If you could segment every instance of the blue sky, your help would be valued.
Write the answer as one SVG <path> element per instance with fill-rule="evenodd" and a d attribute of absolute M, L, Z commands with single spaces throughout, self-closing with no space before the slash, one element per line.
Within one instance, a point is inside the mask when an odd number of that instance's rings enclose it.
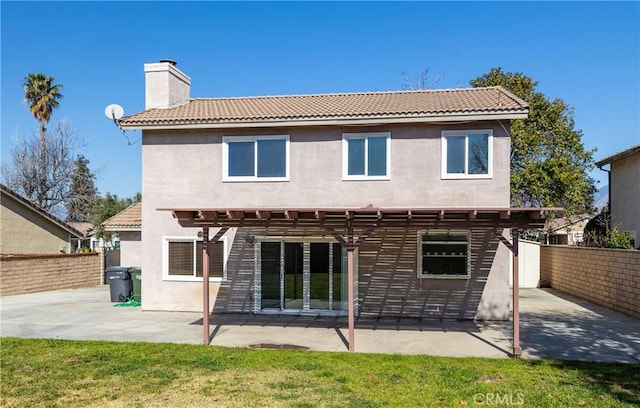
<path fill-rule="evenodd" d="M 134 195 L 141 187 L 141 143 L 131 145 L 104 115 L 104 108 L 113 102 L 123 106 L 127 115 L 144 109 L 144 83 L 143 64 L 169 58 L 178 61 L 178 67 L 192 78 L 191 97 L 209 97 L 395 90 L 403 88 L 402 71 L 415 76 L 428 67 L 431 78 L 443 73 L 438 89 L 468 86 L 468 81 L 487 72 L 493 67 L 525 73 L 539 82 L 539 90 L 551 97 L 560 97 L 573 107 L 576 127 L 584 132 L 583 142 L 588 149 L 598 148 L 594 156 L 599 159 L 640 142 L 640 2 L 516 2 L 444 2 L 309 2 L 258 3 L 190 2 L 1 2 L 1 133 L 2 162 L 8 161 L 14 140 L 37 131 L 37 124 L 23 103 L 22 79 L 30 72 L 43 72 L 64 86 L 62 103 L 52 119 L 69 119 L 87 144 L 78 152 L 90 159 L 90 167 L 98 173 L 97 187 L 102 194 L 110 192 L 122 197 Z M 606 184 L 606 174 L 596 169 L 592 176 Z M 132 141 L 138 140 L 140 132 L 126 132 Z"/>

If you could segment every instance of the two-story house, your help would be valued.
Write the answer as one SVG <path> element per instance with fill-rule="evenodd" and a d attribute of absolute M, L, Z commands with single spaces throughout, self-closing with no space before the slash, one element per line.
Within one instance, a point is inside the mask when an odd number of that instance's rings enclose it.
<path fill-rule="evenodd" d="M 528 104 L 501 87 L 439 90 L 197 99 L 190 98 L 190 79 L 170 60 L 145 65 L 146 95 L 145 111 L 120 119 L 123 129 L 142 129 L 142 275 L 143 309 L 238 313 L 348 315 L 352 332 L 354 316 L 408 316 L 420 318 L 508 319 L 510 314 L 509 243 L 503 236 L 505 229 L 544 225 L 542 209 L 510 208 L 510 120 L 528 116 Z M 203 241 L 214 240 L 208 252 L 203 249 Z"/>
<path fill-rule="evenodd" d="M 602 159 L 595 164 L 601 169 L 608 172 L 609 200 L 609 209 L 611 216 L 611 228 L 615 228 L 630 237 L 635 247 L 640 249 L 640 242 L 638 235 L 640 231 L 640 211 L 638 207 L 640 203 L 640 152 L 640 143 Z M 609 170 L 602 169 L 609 164 Z"/>

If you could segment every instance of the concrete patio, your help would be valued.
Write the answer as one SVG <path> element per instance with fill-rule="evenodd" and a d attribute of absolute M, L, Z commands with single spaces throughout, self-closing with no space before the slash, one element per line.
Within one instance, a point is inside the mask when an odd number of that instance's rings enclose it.
<path fill-rule="evenodd" d="M 48 338 L 84 340 L 132 341 L 200 344 L 202 337 L 201 313 L 173 312 L 144 312 L 135 307 L 115 307 L 109 300 L 109 286 L 57 291 L 0 297 L 0 333 L 3 337 Z M 635 319 L 549 289 L 527 289 L 520 291 L 522 357 L 636 363 L 640 363 L 640 320 Z M 441 356 L 506 358 L 511 350 L 511 322 L 488 322 L 399 319 L 357 319 L 356 324 L 355 348 L 357 352 L 378 353 L 425 354 Z M 212 315 L 211 319 L 212 345 L 236 347 L 298 347 L 313 350 L 347 352 L 347 318 L 249 315 Z"/>

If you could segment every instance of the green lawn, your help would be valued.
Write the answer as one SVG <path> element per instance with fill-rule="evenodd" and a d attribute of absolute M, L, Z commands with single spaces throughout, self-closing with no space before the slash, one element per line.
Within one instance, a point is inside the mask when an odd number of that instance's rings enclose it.
<path fill-rule="evenodd" d="M 505 359 L 450 358 L 415 356 L 327 353 L 306 351 L 237 349 L 189 345 L 1 338 L 1 407 L 195 407 L 206 406 L 239 407 L 363 407 L 478 406 L 598 407 L 637 406 L 640 402 L 640 365 L 581 363 L 550 360 L 534 361 Z"/>

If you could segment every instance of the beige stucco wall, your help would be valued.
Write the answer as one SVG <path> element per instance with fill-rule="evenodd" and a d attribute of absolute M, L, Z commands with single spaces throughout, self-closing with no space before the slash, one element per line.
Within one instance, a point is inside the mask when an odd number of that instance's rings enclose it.
<path fill-rule="evenodd" d="M 162 192 L 155 201 L 156 206 L 181 207 L 300 207 L 342 207 L 346 206 L 403 207 L 475 206 L 480 207 L 509 206 L 509 139 L 500 125 L 494 123 L 493 154 L 493 179 L 441 180 L 441 130 L 454 128 L 487 129 L 487 124 L 468 125 L 462 126 L 414 126 L 346 127 L 228 131 L 145 132 L 143 143 L 143 166 L 145 199 L 156 192 Z M 290 182 L 222 182 L 222 136 L 229 135 L 290 135 Z M 342 133 L 367 131 L 391 132 L 391 181 L 342 181 Z"/>
<path fill-rule="evenodd" d="M 119 231 L 120 245 L 120 265 L 125 266 L 131 266 L 140 267 L 141 265 L 141 231 Z"/>
<path fill-rule="evenodd" d="M 616 161 L 611 164 L 611 207 L 612 225 L 622 231 L 635 231 L 636 237 L 636 246 L 640 246 L 640 204 L 640 152 L 633 155 Z"/>
<path fill-rule="evenodd" d="M 300 207 L 362 207 L 370 205 L 380 207 L 509 207 L 509 139 L 499 123 L 481 123 L 453 126 L 419 125 L 404 125 L 364 127 L 287 128 L 266 130 L 223 131 L 144 131 L 142 155 L 143 180 L 142 193 L 144 198 L 142 212 L 144 239 L 141 246 L 143 278 L 142 294 L 144 310 L 201 310 L 201 283 L 168 281 L 162 279 L 162 252 L 163 236 L 196 236 L 198 230 L 181 228 L 171 214 L 157 208 Z M 290 182 L 222 182 L 222 135 L 266 135 L 290 135 Z M 441 180 L 441 130 L 460 129 L 493 129 L 493 179 Z M 391 132 L 391 180 L 377 181 L 342 181 L 342 134 L 367 131 Z M 474 291 L 479 307 L 473 311 L 481 317 L 505 318 L 508 314 L 508 251 L 501 245 L 496 247 L 495 263 L 481 292 Z M 227 233 L 229 257 L 233 258 L 232 250 L 235 230 Z M 449 291 L 461 285 L 441 283 L 438 290 Z M 211 288 L 213 303 L 220 288 L 220 283 L 212 283 Z M 412 250 L 411 261 L 415 263 L 417 256 Z M 230 283 L 245 286 L 247 282 Z M 467 310 L 464 315 L 472 318 Z"/>
<path fill-rule="evenodd" d="M 47 219 L 43 216 L 26 207 L 21 203 L 6 194 L 2 194 L 0 209 L 0 253 L 7 254 L 54 254 L 69 251 L 69 232 Z"/>

